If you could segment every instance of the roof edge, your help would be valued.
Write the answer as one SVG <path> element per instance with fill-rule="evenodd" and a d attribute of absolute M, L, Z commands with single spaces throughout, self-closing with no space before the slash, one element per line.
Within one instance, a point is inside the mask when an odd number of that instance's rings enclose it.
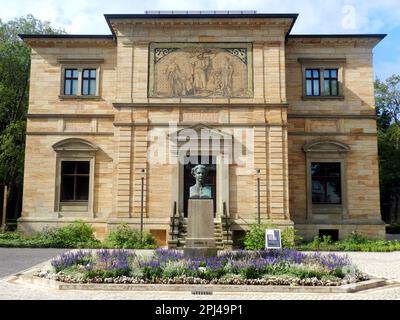
<path fill-rule="evenodd" d="M 295 34 L 291 35 L 288 35 L 288 38 L 338 38 L 372 38 L 383 39 L 388 35 L 386 34 Z"/>
<path fill-rule="evenodd" d="M 99 39 L 114 40 L 114 35 L 105 35 L 83 34 L 76 34 L 74 35 L 68 34 L 19 34 L 18 35 L 22 40 L 29 39 Z"/>
<path fill-rule="evenodd" d="M 278 13 L 274 14 L 260 13 L 256 13 L 254 14 L 104 14 L 105 20 L 116 19 L 163 19 L 197 19 L 224 18 L 228 19 L 253 18 L 289 18 L 296 19 L 299 14 L 295 13 L 280 14 Z"/>

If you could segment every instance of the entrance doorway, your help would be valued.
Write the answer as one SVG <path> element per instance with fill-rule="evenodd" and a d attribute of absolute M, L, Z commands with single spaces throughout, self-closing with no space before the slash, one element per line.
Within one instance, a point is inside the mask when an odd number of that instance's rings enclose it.
<path fill-rule="evenodd" d="M 189 188 L 195 184 L 196 182 L 195 178 L 192 176 L 191 172 L 192 168 L 199 164 L 207 165 L 207 176 L 205 180 L 205 185 L 211 188 L 212 197 L 213 201 L 214 213 L 214 218 L 216 214 L 216 192 L 217 188 L 216 181 L 216 156 L 198 156 L 187 156 L 185 160 L 184 169 L 184 217 L 188 217 L 188 208 L 189 192 Z"/>

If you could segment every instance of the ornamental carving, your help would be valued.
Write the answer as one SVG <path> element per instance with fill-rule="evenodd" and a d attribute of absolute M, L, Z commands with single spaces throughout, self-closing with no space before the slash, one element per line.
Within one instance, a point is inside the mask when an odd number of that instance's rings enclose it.
<path fill-rule="evenodd" d="M 149 51 L 150 68 L 149 73 L 149 97 L 166 98 L 182 97 L 187 98 L 219 98 L 236 97 L 240 98 L 253 97 L 252 52 L 251 44 L 243 43 L 151 43 Z"/>

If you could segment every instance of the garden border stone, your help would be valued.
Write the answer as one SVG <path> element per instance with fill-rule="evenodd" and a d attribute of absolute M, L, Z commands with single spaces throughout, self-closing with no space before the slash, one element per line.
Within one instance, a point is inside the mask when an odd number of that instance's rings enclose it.
<path fill-rule="evenodd" d="M 387 280 L 379 278 L 372 278 L 366 281 L 338 286 L 304 286 L 254 285 L 220 285 L 210 284 L 206 285 L 202 284 L 120 284 L 88 283 L 81 284 L 77 283 L 65 283 L 58 281 L 39 277 L 34 275 L 38 270 L 50 264 L 50 260 L 9 277 L 9 282 L 20 284 L 27 284 L 61 290 L 75 290 L 128 291 L 180 292 L 193 292 L 222 293 L 226 292 L 251 293 L 257 292 L 274 293 L 353 293 L 380 287 L 390 284 Z"/>

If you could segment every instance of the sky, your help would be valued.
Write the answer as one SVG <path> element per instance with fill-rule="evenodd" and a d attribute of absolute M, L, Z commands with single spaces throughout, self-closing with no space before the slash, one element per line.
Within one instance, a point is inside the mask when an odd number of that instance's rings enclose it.
<path fill-rule="evenodd" d="M 0 19 L 5 22 L 17 17 L 33 14 L 36 18 L 46 21 L 50 21 L 53 27 L 65 29 L 68 34 L 111 34 L 104 18 L 103 14 L 120 14 L 143 13 L 148 10 L 255 10 L 259 13 L 298 13 L 299 17 L 291 33 L 295 34 L 370 33 L 383 33 L 388 35 L 374 50 L 374 63 L 375 77 L 383 80 L 394 74 L 400 74 L 400 0 L 394 0 L 236 0 L 111 0 L 69 0 L 65 1 L 55 0 L 0 0 Z"/>

